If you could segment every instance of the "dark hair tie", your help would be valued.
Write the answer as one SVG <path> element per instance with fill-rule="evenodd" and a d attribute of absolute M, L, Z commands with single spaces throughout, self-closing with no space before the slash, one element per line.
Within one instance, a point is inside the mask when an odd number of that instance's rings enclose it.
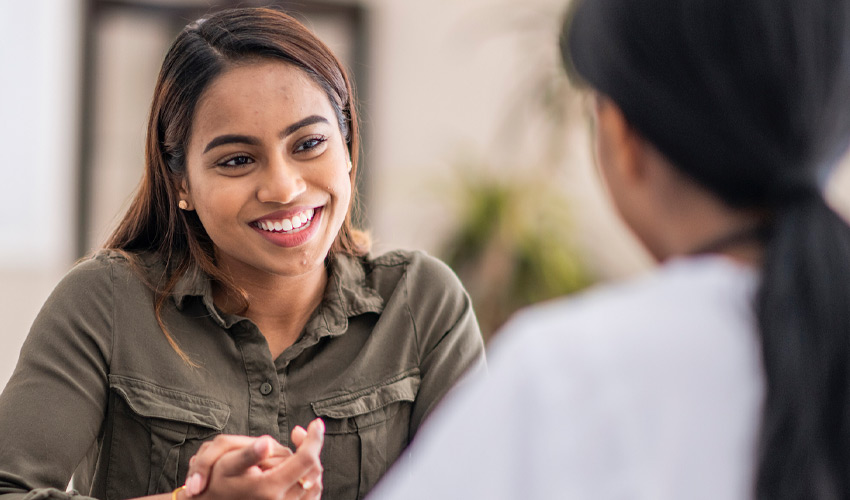
<path fill-rule="evenodd" d="M 771 192 L 772 205 L 778 208 L 810 203 L 811 202 L 821 200 L 823 196 L 822 190 L 815 182 L 809 181 L 794 183 L 777 183 L 777 187 Z"/>

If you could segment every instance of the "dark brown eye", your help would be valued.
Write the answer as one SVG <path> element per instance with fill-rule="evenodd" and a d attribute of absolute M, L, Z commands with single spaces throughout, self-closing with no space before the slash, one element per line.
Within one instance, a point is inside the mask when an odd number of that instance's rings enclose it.
<path fill-rule="evenodd" d="M 311 137 L 301 142 L 295 150 L 296 153 L 311 150 L 315 148 L 328 139 L 325 137 Z"/>
<path fill-rule="evenodd" d="M 230 168 L 236 168 L 253 163 L 253 159 L 248 156 L 242 155 L 238 155 L 229 158 L 219 163 L 218 162 L 218 166 Z"/>

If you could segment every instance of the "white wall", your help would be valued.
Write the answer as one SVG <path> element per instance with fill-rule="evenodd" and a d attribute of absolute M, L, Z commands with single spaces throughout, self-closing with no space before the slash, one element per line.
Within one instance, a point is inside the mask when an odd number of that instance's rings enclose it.
<path fill-rule="evenodd" d="M 364 117 L 371 127 L 372 202 L 368 213 L 378 249 L 401 247 L 438 250 L 453 222 L 446 192 L 452 188 L 453 166 L 465 158 L 482 159 L 508 175 L 523 175 L 511 170 L 522 169 L 541 141 L 535 129 L 528 134 L 504 135 L 505 123 L 512 121 L 512 107 L 524 98 L 526 80 L 537 62 L 559 67 L 557 43 L 565 0 L 369 0 L 375 15 L 370 35 L 373 41 L 370 114 Z M 646 267 L 646 257 L 623 231 L 606 202 L 592 166 L 586 126 L 579 120 L 564 139 L 567 160 L 553 181 L 562 183 L 576 202 L 576 222 L 583 241 L 606 276 L 620 276 Z"/>
<path fill-rule="evenodd" d="M 33 318 L 55 283 L 71 263 L 73 256 L 73 219 L 77 124 L 79 12 L 77 1 L 48 0 L 0 1 L 0 67 L 4 75 L 0 79 L 0 151 L 4 152 L 0 166 L 0 309 L 4 324 L 0 334 L 0 388 L 4 385 L 13 368 L 20 346 Z"/>

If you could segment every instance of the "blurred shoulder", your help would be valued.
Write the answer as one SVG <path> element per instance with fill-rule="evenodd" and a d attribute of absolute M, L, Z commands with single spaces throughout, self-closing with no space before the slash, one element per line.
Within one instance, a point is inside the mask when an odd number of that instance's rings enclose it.
<path fill-rule="evenodd" d="M 710 257 L 683 259 L 669 263 L 649 274 L 616 284 L 599 286 L 577 295 L 558 299 L 525 309 L 514 316 L 497 336 L 492 351 L 510 351 L 512 357 L 523 351 L 533 358 L 554 356 L 553 364 L 562 364 L 568 359 L 578 364 L 593 363 L 604 365 L 624 363 L 643 364 L 675 359 L 704 359 L 709 354 L 721 352 L 725 347 L 748 344 L 754 325 L 752 298 L 758 285 L 758 275 L 756 271 L 721 258 Z"/>

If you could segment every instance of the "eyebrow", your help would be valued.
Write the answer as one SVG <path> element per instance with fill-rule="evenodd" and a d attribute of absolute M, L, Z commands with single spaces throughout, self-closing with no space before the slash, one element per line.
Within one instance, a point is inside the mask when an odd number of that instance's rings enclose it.
<path fill-rule="evenodd" d="M 216 147 L 227 144 L 238 143 L 240 144 L 259 145 L 259 141 L 257 138 L 250 136 L 229 134 L 216 137 L 208 143 L 203 152 L 205 153 Z"/>
<path fill-rule="evenodd" d="M 280 135 L 281 138 L 284 138 L 292 134 L 301 128 L 317 123 L 329 123 L 327 119 L 321 116 L 317 115 L 311 115 L 291 125 L 284 130 Z"/>
<path fill-rule="evenodd" d="M 256 137 L 244 135 L 232 134 L 227 134 L 215 138 L 208 143 L 203 152 L 205 153 L 216 147 L 223 145 L 236 143 L 257 146 L 261 142 Z M 311 115 L 289 126 L 280 134 L 280 138 L 285 138 L 302 128 L 317 123 L 329 123 L 327 119 L 318 115 Z"/>

